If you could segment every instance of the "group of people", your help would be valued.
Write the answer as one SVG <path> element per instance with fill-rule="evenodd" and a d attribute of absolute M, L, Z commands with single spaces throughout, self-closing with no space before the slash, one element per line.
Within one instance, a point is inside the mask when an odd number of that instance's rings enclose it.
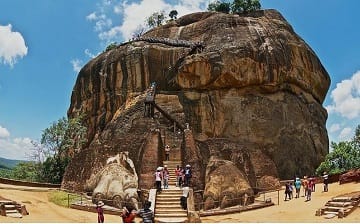
<path fill-rule="evenodd" d="M 176 170 L 175 168 L 176 182 L 176 186 L 179 187 L 190 186 L 190 180 L 192 177 L 192 172 L 191 167 L 189 164 L 185 166 L 185 169 L 184 169 L 178 165 L 177 166 Z"/>
<path fill-rule="evenodd" d="M 136 216 L 140 216 L 142 218 L 142 222 L 145 223 L 154 223 L 154 214 L 152 210 L 150 209 L 151 205 L 151 201 L 145 201 L 144 204 L 143 208 L 138 211 L 134 208 L 130 207 L 123 207 L 122 213 L 120 214 L 123 223 L 133 223 L 134 221 Z M 103 208 L 104 204 L 101 200 L 97 204 L 96 208 L 98 215 L 98 223 L 103 223 L 104 221 L 104 212 Z"/>
<path fill-rule="evenodd" d="M 164 165 L 164 167 L 158 167 L 154 175 L 155 177 L 156 188 L 159 193 L 164 189 L 168 189 L 169 187 L 169 180 L 170 172 L 168 169 L 167 165 Z M 174 172 L 175 172 L 176 180 L 176 187 L 180 187 L 188 186 L 190 185 L 190 181 L 192 177 L 192 172 L 190 164 L 186 165 L 185 169 L 178 165 L 177 166 Z"/>
<path fill-rule="evenodd" d="M 285 197 L 284 201 L 287 201 L 287 199 L 291 200 L 293 197 L 294 188 L 296 193 L 295 198 L 299 198 L 300 196 L 300 192 L 301 186 L 303 189 L 303 197 L 306 197 L 306 201 L 310 201 L 312 192 L 315 192 L 316 180 L 314 177 L 310 177 L 304 176 L 304 179 L 302 180 L 298 177 L 295 178 L 294 183 L 294 187 L 292 181 L 285 184 Z M 323 181 L 323 192 L 327 192 L 328 190 L 328 181 L 329 177 L 327 173 L 325 171 L 323 177 L 322 175 Z"/>

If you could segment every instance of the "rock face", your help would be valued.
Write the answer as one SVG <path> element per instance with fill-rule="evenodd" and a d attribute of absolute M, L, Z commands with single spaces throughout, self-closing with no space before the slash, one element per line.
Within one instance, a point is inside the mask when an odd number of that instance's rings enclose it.
<path fill-rule="evenodd" d="M 233 175 L 248 183 L 244 188 L 234 190 L 234 196 L 257 186 L 267 187 L 267 180 L 277 178 L 291 178 L 295 175 L 311 175 L 328 152 L 328 138 L 325 126 L 327 114 L 322 104 L 330 84 L 330 77 L 313 51 L 295 32 L 282 16 L 276 10 L 264 10 L 245 15 L 233 15 L 211 12 L 196 13 L 185 16 L 149 31 L 139 40 L 123 44 L 112 50 L 104 53 L 89 62 L 80 72 L 73 90 L 68 116 L 72 117 L 84 113 L 87 119 L 89 146 L 75 155 L 68 167 L 63 180 L 63 188 L 82 190 L 85 180 L 102 168 L 108 158 L 122 151 L 129 151 L 129 156 L 134 162 L 139 178 L 139 188 L 149 188 L 153 185 L 152 172 L 163 161 L 163 146 L 173 139 L 182 139 L 182 165 L 190 163 L 197 177 L 193 187 L 203 190 L 207 187 L 206 181 L 214 182 L 205 175 L 212 155 L 234 164 L 228 169 L 237 173 Z M 157 90 L 156 103 L 164 112 L 156 110 L 155 119 L 143 117 L 143 102 L 145 90 L 155 81 Z M 173 134 L 169 139 L 172 130 L 184 124 L 188 122 L 191 130 L 183 131 L 183 137 Z M 276 185 L 273 180 L 268 185 Z"/>

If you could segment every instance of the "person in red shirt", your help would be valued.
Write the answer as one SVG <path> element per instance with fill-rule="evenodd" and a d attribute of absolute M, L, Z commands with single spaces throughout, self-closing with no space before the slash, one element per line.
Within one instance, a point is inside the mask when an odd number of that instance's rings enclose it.
<path fill-rule="evenodd" d="M 104 206 L 104 203 L 101 201 L 99 201 L 96 207 L 96 210 L 98 214 L 98 223 L 104 223 L 104 211 L 102 207 Z"/>

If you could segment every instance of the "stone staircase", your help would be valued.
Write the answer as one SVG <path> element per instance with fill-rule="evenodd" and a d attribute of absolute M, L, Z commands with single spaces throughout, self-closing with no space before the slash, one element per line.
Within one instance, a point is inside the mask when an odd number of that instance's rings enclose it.
<path fill-rule="evenodd" d="M 181 165 L 181 161 L 177 160 L 164 161 L 162 165 L 167 165 L 169 172 L 169 189 L 163 189 L 161 193 L 158 193 L 156 197 L 155 210 L 155 222 L 170 223 L 182 223 L 188 221 L 187 214 L 187 210 L 182 210 L 180 203 L 180 198 L 182 194 L 182 189 L 175 186 L 176 182 L 175 169 L 177 165 Z M 171 154 L 170 157 L 171 159 Z"/>
<path fill-rule="evenodd" d="M 27 215 L 28 213 L 26 210 L 25 206 L 19 204 L 13 201 L 3 200 L 1 201 L 0 202 L 0 214 L 3 216 L 5 216 L 17 218 L 21 218 L 24 216 L 22 215 Z"/>
<path fill-rule="evenodd" d="M 325 204 L 325 206 L 317 211 L 316 215 L 325 215 L 325 218 L 331 218 L 336 217 L 341 218 L 345 217 L 358 207 L 360 203 L 360 192 L 357 194 L 346 196 L 340 196 L 332 198 L 332 199 Z"/>

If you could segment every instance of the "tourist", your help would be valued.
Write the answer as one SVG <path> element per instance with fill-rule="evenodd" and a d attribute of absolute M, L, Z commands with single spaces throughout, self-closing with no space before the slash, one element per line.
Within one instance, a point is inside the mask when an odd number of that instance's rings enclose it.
<path fill-rule="evenodd" d="M 185 186 L 190 186 L 190 180 L 192 176 L 191 166 L 188 164 L 187 164 L 184 172 L 185 176 Z"/>
<path fill-rule="evenodd" d="M 180 186 L 179 185 L 179 178 L 181 169 L 180 168 L 178 164 L 175 170 L 176 180 L 176 187 Z"/>
<path fill-rule="evenodd" d="M 293 197 L 293 186 L 291 182 L 289 184 L 289 195 L 290 201 Z"/>
<path fill-rule="evenodd" d="M 168 168 L 167 170 L 167 165 L 164 165 L 163 174 L 163 183 L 164 189 L 168 189 L 169 173 Z"/>
<path fill-rule="evenodd" d="M 323 185 L 324 190 L 322 191 L 327 192 L 328 192 L 328 186 L 329 178 L 328 180 L 329 177 L 326 171 L 325 173 L 324 171 L 323 176 L 323 183 L 324 187 Z"/>
<path fill-rule="evenodd" d="M 310 179 L 312 182 L 312 186 L 311 184 L 312 188 L 312 190 L 311 188 L 312 192 L 315 192 L 316 179 L 313 175 Z"/>
<path fill-rule="evenodd" d="M 170 147 L 171 146 L 167 145 L 165 147 L 165 160 L 168 161 L 169 161 L 170 153 Z"/>
<path fill-rule="evenodd" d="M 303 197 L 306 197 L 307 195 L 308 188 L 307 190 L 308 186 L 308 183 L 307 176 L 304 176 L 304 178 L 302 182 L 303 187 L 304 191 L 302 192 L 304 192 Z"/>
<path fill-rule="evenodd" d="M 313 181 L 310 179 L 313 179 L 309 177 L 307 181 L 307 196 L 306 201 L 310 201 L 311 200 L 311 196 L 313 187 Z"/>
<path fill-rule="evenodd" d="M 290 184 L 288 181 L 285 185 L 285 197 L 284 201 L 288 201 L 287 200 L 288 197 L 290 201 L 291 200 L 290 193 Z"/>
<path fill-rule="evenodd" d="M 122 213 L 120 215 L 122 218 L 122 222 L 125 223 L 133 223 L 135 218 L 137 214 L 137 212 L 135 208 L 128 206 L 124 207 L 123 208 Z"/>
<path fill-rule="evenodd" d="M 294 198 L 299 198 L 300 196 L 299 197 L 300 193 L 301 186 L 302 184 L 300 178 L 296 177 L 294 184 L 296 192 L 296 197 Z"/>
<path fill-rule="evenodd" d="M 181 187 L 183 186 L 184 180 L 184 170 L 181 166 L 180 168 L 179 174 L 179 178 L 178 187 L 182 188 Z"/>
<path fill-rule="evenodd" d="M 190 187 L 186 186 L 183 188 L 183 192 L 181 198 L 180 196 L 180 201 L 181 207 L 185 210 L 187 210 L 187 199 L 189 192 L 189 188 Z"/>
<path fill-rule="evenodd" d="M 144 208 L 142 209 L 138 212 L 139 216 L 143 219 L 142 222 L 145 223 L 154 223 L 154 216 L 153 212 L 150 208 L 151 206 L 151 202 L 149 201 L 145 201 L 144 204 Z"/>
<path fill-rule="evenodd" d="M 155 175 L 155 179 L 156 183 L 157 192 L 161 193 L 162 188 L 161 187 L 162 180 L 163 178 L 161 170 L 162 170 L 161 167 L 158 167 L 154 175 Z"/>
<path fill-rule="evenodd" d="M 104 212 L 103 208 L 104 204 L 102 201 L 99 201 L 97 204 L 96 209 L 98 216 L 98 223 L 104 223 Z"/>

